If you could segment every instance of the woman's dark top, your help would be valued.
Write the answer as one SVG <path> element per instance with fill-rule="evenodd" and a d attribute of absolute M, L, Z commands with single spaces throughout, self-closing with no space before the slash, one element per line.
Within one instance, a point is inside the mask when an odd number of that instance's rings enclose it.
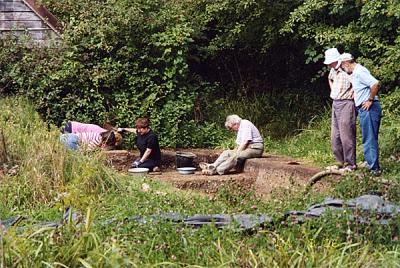
<path fill-rule="evenodd" d="M 161 159 L 161 153 L 160 149 L 157 135 L 150 129 L 146 134 L 142 135 L 137 134 L 136 138 L 135 143 L 137 147 L 140 152 L 140 157 L 142 157 L 146 150 L 148 148 L 152 150 L 150 154 L 148 159 L 150 159 L 156 162 L 157 163 L 159 163 Z"/>

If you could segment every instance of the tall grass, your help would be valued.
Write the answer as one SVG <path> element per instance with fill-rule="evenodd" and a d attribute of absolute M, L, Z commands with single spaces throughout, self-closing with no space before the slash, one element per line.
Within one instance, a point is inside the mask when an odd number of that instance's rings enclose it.
<path fill-rule="evenodd" d="M 11 207 L 31 206 L 40 203 L 50 203 L 60 193 L 71 190 L 72 186 L 81 195 L 103 192 L 119 185 L 111 172 L 103 166 L 104 158 L 101 154 L 95 153 L 88 155 L 84 155 L 66 151 L 59 141 L 59 131 L 53 127 L 45 124 L 39 117 L 32 106 L 24 98 L 2 98 L 0 102 L 2 109 L 0 117 L 0 127 L 3 131 L 8 156 L 7 169 L 14 169 L 1 180 L 0 195 L 1 204 Z"/>
<path fill-rule="evenodd" d="M 0 267 L 399 267 L 398 235 L 399 221 L 395 219 L 385 226 L 374 223 L 362 224 L 353 222 L 343 215 L 328 215 L 319 219 L 306 221 L 303 225 L 281 220 L 280 212 L 301 208 L 318 200 L 321 196 L 294 194 L 266 202 L 257 198 L 250 192 L 224 190 L 212 198 L 194 193 L 178 191 L 167 184 L 144 178 L 131 178 L 125 175 L 117 174 L 103 165 L 104 157 L 101 153 L 87 154 L 67 152 L 58 142 L 58 130 L 43 124 L 31 105 L 22 99 L 2 99 L 0 103 L 3 109 L 0 113 L 1 125 L 6 137 L 10 166 L 18 165 L 17 172 L 3 177 L 0 182 L 0 219 L 22 213 L 30 217 L 20 225 L 23 229 L 12 228 L 0 234 Z M 228 213 L 262 213 L 274 216 L 275 224 L 245 232 L 232 229 L 219 230 L 212 226 L 194 229 L 162 220 L 135 221 L 133 216 L 144 216 L 157 215 L 168 212 L 176 212 L 182 215 Z M 282 143 L 280 150 L 306 157 L 306 148 L 314 148 L 326 138 L 327 116 L 311 126 L 318 128 L 306 132 L 286 144 Z M 40 227 L 33 224 L 40 220 L 60 218 L 59 208 L 72 204 L 80 215 L 78 222 L 68 222 L 59 228 Z M 335 193 L 349 197 L 372 186 L 369 182 L 355 183 L 356 178 L 349 178 L 341 182 Z M 143 182 L 151 186 L 146 191 L 142 189 Z M 295 152 L 300 143 L 302 149 Z"/>
<path fill-rule="evenodd" d="M 325 103 L 323 97 L 308 91 L 294 89 L 288 90 L 272 90 L 260 95 L 245 98 L 241 97 L 238 99 L 233 98 L 229 99 L 217 100 L 209 107 L 207 116 L 211 121 L 223 123 L 227 115 L 232 114 L 237 114 L 243 118 L 248 119 L 256 125 L 265 136 L 269 136 L 273 138 L 279 138 L 290 137 L 307 127 L 314 118 L 324 112 L 324 107 Z"/>

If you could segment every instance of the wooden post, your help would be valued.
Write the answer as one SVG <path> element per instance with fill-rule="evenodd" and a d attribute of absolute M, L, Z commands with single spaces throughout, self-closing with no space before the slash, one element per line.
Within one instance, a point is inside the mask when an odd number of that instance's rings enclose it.
<path fill-rule="evenodd" d="M 8 159 L 6 147 L 6 143 L 5 141 L 3 129 L 0 129 L 0 164 L 2 164 L 7 163 Z"/>

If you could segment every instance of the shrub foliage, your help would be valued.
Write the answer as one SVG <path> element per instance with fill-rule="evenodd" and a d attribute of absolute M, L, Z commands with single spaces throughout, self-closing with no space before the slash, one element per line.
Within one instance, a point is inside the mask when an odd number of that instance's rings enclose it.
<path fill-rule="evenodd" d="M 321 62 L 324 49 L 334 46 L 352 53 L 382 81 L 384 93 L 394 91 L 399 83 L 399 23 L 400 5 L 395 1 L 343 1 L 287 0 L 283 1 L 225 0 L 212 1 L 120 0 L 97 1 L 93 0 L 71 1 L 42 0 L 43 3 L 64 23 L 63 42 L 61 46 L 45 47 L 27 47 L 11 38 L 1 38 L 0 65 L 0 93 L 5 94 L 23 94 L 35 101 L 37 109 L 48 121 L 58 125 L 67 120 L 77 120 L 102 124 L 106 121 L 130 127 L 138 116 L 149 116 L 160 137 L 162 146 L 216 146 L 225 133 L 216 127 L 215 116 L 210 113 L 216 104 L 230 100 L 245 99 L 261 93 L 270 93 L 282 100 L 271 103 L 283 103 L 289 89 L 302 89 L 312 100 L 315 95 L 328 96 L 325 70 Z M 302 119 L 288 119 L 300 122 L 292 128 L 302 128 L 309 118 L 320 111 L 325 102 L 321 101 Z M 285 114 L 305 106 L 303 102 L 287 110 L 279 112 Z M 279 121 L 280 115 L 270 122 Z M 280 110 L 279 106 L 270 108 Z"/>

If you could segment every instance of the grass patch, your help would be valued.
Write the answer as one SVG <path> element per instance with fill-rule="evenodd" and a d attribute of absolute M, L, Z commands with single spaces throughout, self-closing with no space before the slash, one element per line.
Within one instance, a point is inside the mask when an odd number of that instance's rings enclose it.
<path fill-rule="evenodd" d="M 320 201 L 324 196 L 311 193 L 304 195 L 300 193 L 276 195 L 274 199 L 267 202 L 257 199 L 252 192 L 246 192 L 239 189 L 223 189 L 213 198 L 177 190 L 168 184 L 144 178 L 135 178 L 117 173 L 104 165 L 105 157 L 99 152 L 88 154 L 68 152 L 58 143 L 58 133 L 56 129 L 43 123 L 28 102 L 22 99 L 1 99 L 0 104 L 3 110 L 0 114 L 0 126 L 5 135 L 8 151 L 8 161 L 5 166 L 16 167 L 15 172 L 8 169 L 0 181 L 0 219 L 23 214 L 29 219 L 20 224 L 23 229 L 10 229 L 0 235 L 0 266 L 41 267 L 269 267 L 395 267 L 400 265 L 397 233 L 399 227 L 398 218 L 385 227 L 374 223 L 364 225 L 353 223 L 344 215 L 330 215 L 298 225 L 288 221 L 278 221 L 268 228 L 254 230 L 250 232 L 240 232 L 235 229 L 219 230 L 212 226 L 197 229 L 185 228 L 181 225 L 163 221 L 140 222 L 128 219 L 134 216 L 147 216 L 173 212 L 189 216 L 196 214 L 238 213 L 267 214 L 279 220 L 282 212 L 295 209 L 303 209 L 313 203 Z M 315 131 L 308 131 L 291 141 L 272 148 L 278 152 L 284 152 L 322 162 L 331 154 L 322 144 L 330 142 L 322 140 L 327 130 L 321 127 L 329 125 L 322 119 L 315 126 L 321 126 Z M 399 201 L 400 194 L 397 189 L 387 189 L 372 179 L 359 180 L 355 177 L 346 177 L 333 190 L 334 196 L 350 198 L 370 190 L 382 191 L 390 200 Z M 71 206 L 82 215 L 77 223 L 68 222 L 60 228 L 45 228 L 32 225 L 39 221 L 60 219 L 63 211 L 67 206 Z M 385 168 L 392 167 L 390 173 L 395 176 L 400 172 L 394 160 L 385 160 Z M 315 154 L 306 154 L 307 146 L 316 148 Z M 309 157 L 323 151 L 323 158 Z M 145 192 L 142 188 L 144 182 L 151 188 Z"/>

